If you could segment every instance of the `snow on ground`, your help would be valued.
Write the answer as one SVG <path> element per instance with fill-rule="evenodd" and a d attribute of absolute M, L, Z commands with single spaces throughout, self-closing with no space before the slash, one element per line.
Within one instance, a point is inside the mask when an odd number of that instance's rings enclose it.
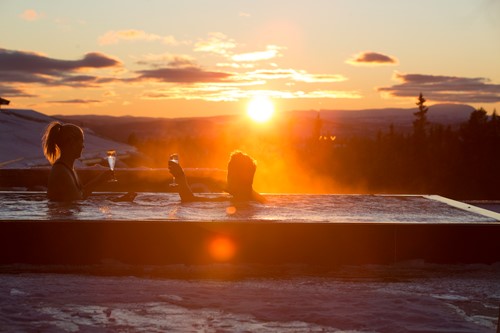
<path fill-rule="evenodd" d="M 500 265 L 438 266 L 409 267 L 362 266 L 341 268 L 327 273 L 311 274 L 298 273 L 278 267 L 273 268 L 266 274 L 227 277 L 234 273 L 234 267 L 204 268 L 184 267 L 144 270 L 143 274 L 114 276 L 107 274 L 61 274 L 46 272 L 0 273 L 0 331 L 70 332 L 302 332 L 495 332 L 500 301 Z M 172 276 L 183 270 L 184 278 Z"/>
<path fill-rule="evenodd" d="M 48 165 L 43 155 L 41 144 L 41 139 L 48 124 L 56 119 L 32 110 L 12 109 L 0 109 L 0 167 L 15 168 L 22 168 L 35 166 Z M 105 150 L 114 149 L 120 152 L 129 152 L 134 151 L 133 147 L 122 143 L 118 143 L 98 136 L 88 129 L 84 129 L 85 135 L 85 147 L 82 157 L 85 159 L 105 156 Z"/>

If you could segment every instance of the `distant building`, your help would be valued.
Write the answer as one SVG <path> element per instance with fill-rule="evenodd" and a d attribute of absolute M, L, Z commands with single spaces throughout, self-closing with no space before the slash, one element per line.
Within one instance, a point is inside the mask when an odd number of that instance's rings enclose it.
<path fill-rule="evenodd" d="M 10 101 L 2 98 L 0 96 L 0 107 L 1 109 L 1 105 L 9 105 Z"/>

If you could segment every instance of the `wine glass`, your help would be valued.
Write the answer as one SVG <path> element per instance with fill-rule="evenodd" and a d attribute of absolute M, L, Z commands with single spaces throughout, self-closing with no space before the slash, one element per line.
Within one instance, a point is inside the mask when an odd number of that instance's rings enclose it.
<path fill-rule="evenodd" d="M 108 150 L 107 153 L 107 159 L 109 166 L 110 169 L 113 173 L 113 178 L 109 181 L 112 182 L 117 182 L 117 180 L 115 176 L 114 171 L 116 160 L 116 151 L 114 150 Z"/>
<path fill-rule="evenodd" d="M 173 162 L 177 164 L 179 164 L 179 157 L 177 153 L 173 153 L 175 154 L 171 154 L 169 158 L 169 161 Z M 176 177 L 172 177 L 172 183 L 169 185 L 173 187 L 177 186 L 177 184 L 175 178 Z"/>

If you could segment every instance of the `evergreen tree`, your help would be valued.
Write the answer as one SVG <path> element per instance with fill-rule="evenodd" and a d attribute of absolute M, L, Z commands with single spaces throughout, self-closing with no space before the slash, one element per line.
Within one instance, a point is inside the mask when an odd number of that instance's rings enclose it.
<path fill-rule="evenodd" d="M 313 128 L 312 135 L 313 140 L 317 140 L 320 138 L 322 130 L 323 122 L 321 118 L 320 117 L 320 112 L 317 112 L 317 116 L 314 122 Z"/>
<path fill-rule="evenodd" d="M 414 113 L 415 117 L 415 119 L 413 122 L 414 134 L 417 139 L 421 139 L 425 137 L 426 135 L 426 126 L 428 125 L 427 116 L 428 108 L 425 104 L 426 100 L 423 96 L 421 92 L 418 97 L 418 101 L 416 104 L 418 107 L 418 111 Z"/>
<path fill-rule="evenodd" d="M 490 118 L 489 124 L 491 129 L 492 135 L 497 141 L 500 140 L 500 119 L 497 113 L 496 109 L 495 108 L 492 115 Z"/>

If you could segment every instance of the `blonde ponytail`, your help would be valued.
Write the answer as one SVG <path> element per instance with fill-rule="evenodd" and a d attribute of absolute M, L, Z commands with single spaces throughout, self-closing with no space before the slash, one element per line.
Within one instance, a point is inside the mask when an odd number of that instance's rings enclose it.
<path fill-rule="evenodd" d="M 48 161 L 52 164 L 60 157 L 61 152 L 59 147 L 57 143 L 60 133 L 62 126 L 62 124 L 56 121 L 49 124 L 46 129 L 42 138 L 42 145 L 44 154 Z"/>

